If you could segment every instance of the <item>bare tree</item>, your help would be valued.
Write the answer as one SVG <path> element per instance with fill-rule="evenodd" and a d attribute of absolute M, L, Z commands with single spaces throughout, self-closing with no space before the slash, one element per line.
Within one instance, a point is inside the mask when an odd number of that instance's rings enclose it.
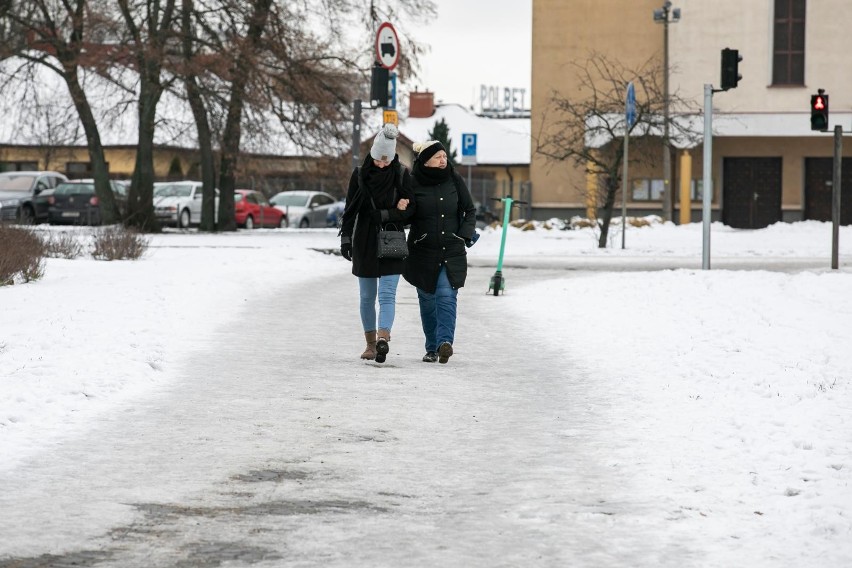
<path fill-rule="evenodd" d="M 62 78 L 66 85 L 84 131 L 95 183 L 95 191 L 100 201 L 104 222 L 111 223 L 119 219 L 115 198 L 109 183 L 108 169 L 94 112 L 80 78 L 83 67 L 98 67 L 104 58 L 101 52 L 92 49 L 92 44 L 87 41 L 87 0 L 69 0 L 59 3 L 48 0 L 25 0 L 18 2 L 5 4 L 2 8 L 5 23 L 2 29 L 9 35 L 6 55 L 14 55 L 26 61 L 32 66 L 40 65 L 54 72 Z M 21 69 L 18 74 L 36 77 L 35 73 Z"/>
<path fill-rule="evenodd" d="M 621 185 L 621 173 L 624 156 L 625 106 L 627 83 L 633 81 L 636 94 L 636 122 L 628 129 L 632 136 L 659 136 L 663 129 L 663 107 L 662 68 L 650 60 L 636 69 L 629 69 L 603 55 L 592 53 L 587 60 L 568 64 L 578 77 L 577 95 L 553 92 L 543 117 L 540 131 L 534 136 L 536 152 L 552 163 L 571 162 L 580 167 L 592 168 L 602 176 L 603 183 L 598 193 L 594 196 L 600 223 L 599 247 L 605 249 L 616 197 Z M 676 94 L 669 94 L 670 105 L 680 110 L 680 120 L 674 115 L 668 120 L 672 139 L 694 139 L 695 135 L 683 117 L 691 115 L 697 109 Z M 631 157 L 631 162 L 641 162 L 643 156 Z"/>
<path fill-rule="evenodd" d="M 197 17 L 193 0 L 182 0 L 181 9 L 181 63 L 182 72 L 178 71 L 183 80 L 183 84 L 196 126 L 199 147 L 202 188 L 202 209 L 199 230 L 212 232 L 216 229 L 215 189 L 217 185 L 216 179 L 212 133 L 202 87 L 199 82 L 199 76 L 216 59 L 210 56 L 211 49 L 201 50 L 202 43 L 197 30 L 205 26 L 195 25 L 199 21 L 203 23 L 205 19 Z M 213 34 L 207 33 L 207 38 Z"/>
<path fill-rule="evenodd" d="M 183 59 L 177 72 L 182 78 L 198 128 L 199 144 L 205 139 L 216 140 L 219 152 L 220 207 L 218 217 L 218 230 L 233 230 L 233 187 L 241 169 L 241 152 L 247 147 L 269 154 L 271 141 L 279 153 L 297 152 L 321 156 L 338 156 L 348 149 L 352 102 L 368 85 L 368 72 L 374 59 L 373 41 L 377 20 L 392 18 L 398 13 L 388 6 L 423 16 L 434 10 L 431 1 L 402 0 L 396 3 L 371 1 L 369 10 L 359 13 L 360 5 L 344 0 L 283 2 L 267 1 L 240 2 L 235 0 L 182 0 Z M 353 19 L 366 22 L 360 42 L 362 49 L 353 50 L 348 32 Z M 202 169 L 213 167 L 213 148 L 206 150 L 202 144 Z M 416 58 L 411 54 L 403 58 L 407 68 L 415 68 Z"/>
<path fill-rule="evenodd" d="M 153 206 L 154 160 L 154 142 L 157 106 L 171 76 L 164 78 L 162 70 L 170 42 L 178 36 L 174 28 L 176 24 L 175 0 L 118 0 L 118 6 L 127 31 L 128 39 L 125 45 L 127 56 L 138 75 L 138 135 L 135 166 L 128 195 L 128 210 L 126 224 L 137 227 L 145 231 L 154 231 L 159 229 Z"/>
<path fill-rule="evenodd" d="M 233 191 L 244 144 L 262 153 L 308 153 L 319 156 L 338 156 L 348 150 L 352 99 L 364 97 L 369 85 L 369 71 L 373 65 L 375 29 L 381 21 L 392 21 L 402 31 L 407 19 L 418 22 L 435 14 L 432 0 L 251 0 L 140 0 L 62 0 L 23 0 L 15 4 L 22 14 L 30 14 L 29 27 L 51 41 L 71 38 L 66 42 L 78 49 L 74 64 L 86 68 L 125 91 L 125 99 L 116 104 L 118 115 L 135 103 L 138 116 L 137 154 L 130 192 L 127 223 L 149 231 L 158 229 L 153 210 L 153 153 L 155 129 L 165 125 L 156 123 L 157 106 L 166 89 L 187 99 L 196 125 L 204 186 L 202 229 L 214 230 L 213 206 L 216 181 L 215 152 L 219 150 L 220 230 L 234 230 Z M 415 73 L 417 56 L 423 49 L 401 34 L 400 77 Z M 64 6 L 66 20 L 75 26 L 73 32 L 52 31 L 41 24 L 48 6 Z M 107 170 L 99 137 L 90 135 L 95 113 L 78 108 L 92 146 L 100 149 L 100 161 L 92 159 L 95 170 Z M 86 97 L 82 87 L 71 92 L 76 103 Z M 82 44 L 84 31 L 98 39 Z M 0 10 L 7 10 L 7 2 L 0 0 Z M 362 21 L 361 32 L 351 24 Z M 68 68 L 65 64 L 55 66 L 58 71 Z M 1 58 L 8 45 L 0 46 Z M 59 48 L 50 46 L 48 56 Z"/>

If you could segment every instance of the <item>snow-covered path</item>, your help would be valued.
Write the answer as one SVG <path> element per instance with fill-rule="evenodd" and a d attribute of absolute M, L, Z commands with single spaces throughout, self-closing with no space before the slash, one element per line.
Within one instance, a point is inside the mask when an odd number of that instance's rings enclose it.
<path fill-rule="evenodd" d="M 813 273 L 790 257 L 758 260 L 761 272 L 671 270 L 655 257 L 642 260 L 516 255 L 507 265 L 507 293 L 499 298 L 484 294 L 494 265 L 479 252 L 461 296 L 456 352 L 448 365 L 424 364 L 415 290 L 401 281 L 390 357 L 385 365 L 359 361 L 363 338 L 357 312 L 357 285 L 343 261 L 310 251 L 335 246 L 335 237 L 282 232 L 246 237 L 262 248 L 204 250 L 162 248 L 150 261 L 157 274 L 172 279 L 171 263 L 194 267 L 184 290 L 204 285 L 203 269 L 220 262 L 232 277 L 229 309 L 211 325 L 203 325 L 210 297 L 200 293 L 191 332 L 141 339 L 139 351 L 155 349 L 157 381 L 129 397 L 108 402 L 100 412 L 87 412 L 69 435 L 53 437 L 0 472 L 0 568 L 71 565 L 104 567 L 311 566 L 616 566 L 841 566 L 850 561 L 848 393 L 846 337 L 848 274 Z M 115 290 L 129 272 L 152 270 L 138 264 L 87 267 L 62 282 L 83 293 L 90 270 Z M 165 292 L 142 305 L 172 308 L 178 300 Z M 43 360 L 55 376 L 70 369 L 51 360 L 46 350 Z M 130 321 L 156 325 L 156 319 L 138 310 Z M 240 250 L 252 255 L 254 265 L 234 262 Z M 290 280 L 280 276 L 289 266 L 304 272 Z M 165 236 L 158 242 L 180 244 L 185 237 Z M 108 328 L 119 338 L 128 324 Z M 270 259 L 283 263 L 263 273 Z M 118 340 L 112 360 L 124 354 Z M 235 271 L 255 265 L 253 275 Z"/>
<path fill-rule="evenodd" d="M 578 528 L 574 517 L 578 510 L 608 526 L 606 498 L 614 489 L 603 465 L 588 458 L 590 444 L 599 444 L 609 418 L 604 404 L 589 404 L 589 380 L 555 354 L 523 350 L 531 323 L 503 316 L 495 298 L 471 287 L 462 292 L 456 354 L 447 366 L 423 363 L 415 293 L 406 283 L 400 285 L 398 314 L 387 364 L 358 362 L 360 348 L 353 278 L 309 282 L 248 303 L 239 322 L 218 330 L 213 346 L 200 345 L 180 371 L 181 381 L 140 403 L 103 417 L 90 432 L 3 475 L 0 524 L 4 553 L 21 558 L 48 554 L 100 566 L 201 565 L 230 556 L 249 564 L 267 559 L 271 565 L 408 566 L 464 565 L 473 566 L 598 563 L 629 551 L 655 566 L 660 543 L 632 534 L 630 546 L 613 546 L 613 541 Z M 477 270 L 471 281 L 487 282 L 488 270 Z"/>

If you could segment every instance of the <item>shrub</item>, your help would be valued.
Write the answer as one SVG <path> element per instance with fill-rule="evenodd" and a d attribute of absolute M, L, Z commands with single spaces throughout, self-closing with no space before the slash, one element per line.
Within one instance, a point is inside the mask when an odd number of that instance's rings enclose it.
<path fill-rule="evenodd" d="M 97 260 L 122 260 L 126 259 L 135 260 L 139 258 L 146 252 L 149 242 L 147 238 L 135 229 L 127 229 L 119 225 L 102 228 L 94 236 L 94 247 L 92 255 Z"/>
<path fill-rule="evenodd" d="M 63 232 L 56 233 L 48 233 L 44 241 L 46 252 L 46 256 L 53 258 L 73 259 L 79 257 L 84 252 L 84 247 L 78 237 L 77 233 L 67 232 Z"/>
<path fill-rule="evenodd" d="M 40 279 L 44 273 L 44 265 L 45 247 L 43 242 L 37 235 L 26 229 L 15 227 L 10 227 L 0 224 L 0 285 L 10 285 L 20 282 L 28 282 Z"/>

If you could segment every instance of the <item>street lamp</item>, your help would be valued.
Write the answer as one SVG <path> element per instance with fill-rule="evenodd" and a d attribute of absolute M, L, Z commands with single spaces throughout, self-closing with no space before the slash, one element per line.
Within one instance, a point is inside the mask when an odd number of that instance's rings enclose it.
<path fill-rule="evenodd" d="M 668 221 L 673 218 L 673 194 L 671 180 L 671 157 L 669 141 L 669 36 L 668 28 L 670 23 L 679 22 L 681 13 L 679 8 L 672 9 L 672 1 L 666 0 L 661 9 L 655 9 L 653 13 L 655 23 L 663 23 L 664 31 L 664 79 L 663 106 L 664 114 L 663 151 L 664 189 L 662 197 L 662 216 Z"/>

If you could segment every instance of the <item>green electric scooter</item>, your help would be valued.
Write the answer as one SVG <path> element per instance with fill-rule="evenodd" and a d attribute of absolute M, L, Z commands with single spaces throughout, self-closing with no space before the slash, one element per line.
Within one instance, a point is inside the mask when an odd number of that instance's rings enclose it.
<path fill-rule="evenodd" d="M 493 290 L 493 295 L 498 296 L 505 288 L 505 279 L 502 272 L 503 259 L 506 239 L 511 213 L 512 206 L 519 206 L 527 203 L 526 201 L 514 200 L 510 195 L 503 198 L 492 198 L 493 200 L 502 202 L 504 205 L 504 210 L 502 232 L 500 249 L 497 267 L 495 274 L 491 277 L 487 294 Z"/>

